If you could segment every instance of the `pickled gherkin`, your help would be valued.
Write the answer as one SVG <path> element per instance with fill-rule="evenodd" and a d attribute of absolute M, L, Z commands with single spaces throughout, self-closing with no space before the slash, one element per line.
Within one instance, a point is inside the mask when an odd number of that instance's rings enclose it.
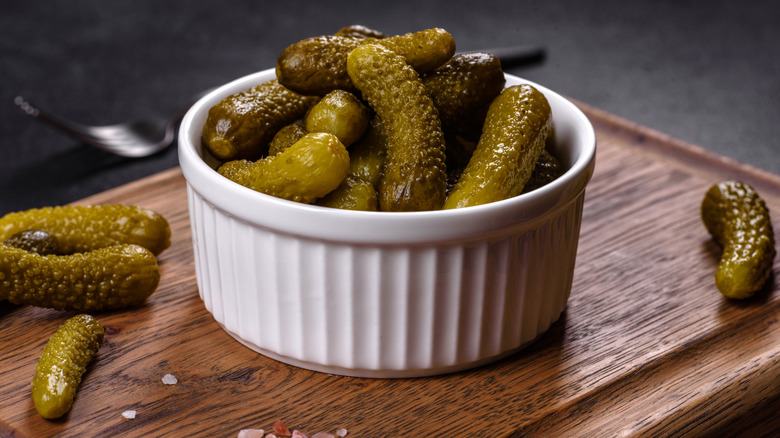
<path fill-rule="evenodd" d="M 457 123 L 475 113 L 487 105 L 503 90 L 506 81 L 499 58 L 491 54 L 475 52 L 455 55 L 445 64 L 434 71 L 422 77 L 423 82 L 437 109 L 443 130 L 447 130 L 454 127 Z"/>
<path fill-rule="evenodd" d="M 155 255 L 145 248 L 132 244 L 122 244 L 66 255 L 41 255 L 18 248 L 0 244 L 0 299 L 16 304 L 84 312 L 117 309 L 139 305 L 155 291 L 160 280 L 160 274 Z"/>
<path fill-rule="evenodd" d="M 326 95 L 310 109 L 305 118 L 305 128 L 307 132 L 325 132 L 335 135 L 345 147 L 349 147 L 363 136 L 370 123 L 370 112 L 355 95 L 344 90 L 334 90 Z"/>
<path fill-rule="evenodd" d="M 455 43 L 452 35 L 442 29 L 435 28 L 380 39 L 368 37 L 352 37 L 325 35 L 308 38 L 288 46 L 277 59 L 276 73 L 279 83 L 300 94 L 322 96 L 336 89 L 354 91 L 355 87 L 351 80 L 346 68 L 347 58 L 350 52 L 361 45 L 369 43 L 380 44 L 404 57 L 408 64 L 419 73 L 426 73 L 434 70 L 444 64 L 455 54 Z"/>
<path fill-rule="evenodd" d="M 157 256 L 170 246 L 170 226 L 164 217 L 153 211 L 135 206 L 125 205 L 93 205 L 89 206 L 61 206 L 41 208 L 9 213 L 0 218 L 0 242 L 17 233 L 29 230 L 41 230 L 53 234 L 58 239 L 60 255 L 86 251 L 118 244 L 136 244 L 148 249 Z"/>
<path fill-rule="evenodd" d="M 763 287 L 770 275 L 776 253 L 774 232 L 768 210 L 765 203 L 751 186 L 742 182 L 730 180 L 717 183 L 707 191 L 701 205 L 701 217 L 706 228 L 723 250 L 715 275 L 715 282 L 719 291 L 728 298 L 741 299 L 750 297 Z"/>
<path fill-rule="evenodd" d="M 317 201 L 317 205 L 348 210 L 367 211 L 377 211 L 377 196 L 376 191 L 371 183 L 362 179 L 349 174 L 341 185 L 321 199 Z"/>
<path fill-rule="evenodd" d="M 349 149 L 350 159 L 350 163 L 349 174 L 360 178 L 371 183 L 374 188 L 378 189 L 383 173 L 387 150 L 387 138 L 382 127 L 382 122 L 379 117 L 374 116 L 365 135 Z"/>
<path fill-rule="evenodd" d="M 305 203 L 311 203 L 327 194 L 338 187 L 346 177 L 349 166 L 349 156 L 346 149 L 336 136 L 326 133 L 309 133 L 287 149 L 275 155 L 253 162 L 246 160 L 236 160 L 225 163 L 218 169 L 219 173 L 237 183 L 262 193 L 288 200 Z"/>
<path fill-rule="evenodd" d="M 273 137 L 269 145 L 268 156 L 276 155 L 295 143 L 308 133 L 306 129 L 304 120 L 298 120 L 280 129 Z"/>
<path fill-rule="evenodd" d="M 406 62 L 404 57 L 378 44 L 366 43 L 349 53 L 347 68 L 349 75 L 365 99 L 381 119 L 387 140 L 387 155 L 379 191 L 379 203 L 381 211 L 416 211 L 440 209 L 444 201 L 446 186 L 444 139 L 436 110 L 418 75 Z"/>
<path fill-rule="evenodd" d="M 271 80 L 246 91 L 229 96 L 210 108 L 202 133 L 202 141 L 204 145 L 213 156 L 222 161 L 241 159 L 255 160 L 266 154 L 271 140 L 277 131 L 284 126 L 302 118 L 305 113 L 316 101 L 316 97 L 300 95 L 289 90 L 275 80 Z"/>
<path fill-rule="evenodd" d="M 39 359 L 31 386 L 34 405 L 41 416 L 47 419 L 58 419 L 70 410 L 85 371 L 96 355 L 104 339 L 104 327 L 90 315 L 84 314 L 79 314 L 65 321 L 49 339 Z"/>
<path fill-rule="evenodd" d="M 507 88 L 491 103 L 477 147 L 462 174 L 447 198 L 444 209 L 459 208 L 484 204 L 510 198 L 519 195 L 528 181 L 536 163 L 544 147 L 552 125 L 552 116 L 550 106 L 543 94 L 530 85 L 524 84 Z"/>

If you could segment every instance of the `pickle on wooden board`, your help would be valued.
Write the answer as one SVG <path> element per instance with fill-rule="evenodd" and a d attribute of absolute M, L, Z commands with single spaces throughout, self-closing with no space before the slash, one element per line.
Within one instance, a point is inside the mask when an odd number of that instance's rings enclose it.
<path fill-rule="evenodd" d="M 47 207 L 9 213 L 0 218 L 0 242 L 17 233 L 28 230 L 41 230 L 53 234 L 59 240 L 59 254 L 68 254 L 87 251 L 118 244 L 137 244 L 158 255 L 170 246 L 171 227 L 163 216 L 151 210 L 131 205 L 98 205 L 80 206 L 69 205 L 63 206 Z"/>
<path fill-rule="evenodd" d="M 349 53 L 347 67 L 349 75 L 366 100 L 380 118 L 387 140 L 387 155 L 379 191 L 379 205 L 381 211 L 415 211 L 440 209 L 444 201 L 446 186 L 444 140 L 436 110 L 416 72 L 405 62 L 404 57 L 378 44 L 364 44 Z"/>
<path fill-rule="evenodd" d="M 331 35 L 325 35 L 308 38 L 288 46 L 277 59 L 276 74 L 279 82 L 291 90 L 306 95 L 322 96 L 336 89 L 355 91 L 355 87 L 347 73 L 346 64 L 349 53 L 360 45 L 370 43 L 380 44 L 394 51 L 405 58 L 408 64 L 419 73 L 426 73 L 434 70 L 448 61 L 455 53 L 455 44 L 453 36 L 442 29 L 435 28 L 380 39 L 361 37 L 346 37 Z"/>
<path fill-rule="evenodd" d="M 26 230 L 14 234 L 2 241 L 2 244 L 42 255 L 56 254 L 60 253 L 58 240 L 54 235 L 48 232 L 40 230 Z"/>
<path fill-rule="evenodd" d="M 307 132 L 325 132 L 335 135 L 345 147 L 349 147 L 363 136 L 369 125 L 371 117 L 370 111 L 354 94 L 344 90 L 333 90 L 326 95 L 310 109 L 305 118 L 305 128 Z"/>
<path fill-rule="evenodd" d="M 62 310 L 87 312 L 117 309 L 139 305 L 155 291 L 160 281 L 160 273 L 155 255 L 145 248 L 132 244 L 122 244 L 66 255 L 41 255 L 6 245 L 0 244 L 0 300 L 6 300 L 14 304 L 44 307 Z"/>
<path fill-rule="evenodd" d="M 447 198 L 444 209 L 459 208 L 484 204 L 510 198 L 519 195 L 527 182 L 544 147 L 551 128 L 552 118 L 550 106 L 543 94 L 527 83 L 507 88 L 491 103 L 477 147 L 462 174 Z"/>
<path fill-rule="evenodd" d="M 271 140 L 279 129 L 303 117 L 305 113 L 316 101 L 316 97 L 300 95 L 289 90 L 275 80 L 271 80 L 245 91 L 231 95 L 209 109 L 208 116 L 203 128 L 202 137 L 203 145 L 213 156 L 222 161 L 241 159 L 255 160 L 266 154 Z"/>
<path fill-rule="evenodd" d="M 362 211 L 377 211 L 377 194 L 376 190 L 371 183 L 353 175 L 347 175 L 343 182 L 336 189 L 317 201 L 317 205 L 333 208 Z"/>
<path fill-rule="evenodd" d="M 776 254 L 775 239 L 769 212 L 764 201 L 751 186 L 740 181 L 728 180 L 713 185 L 706 193 L 701 205 L 701 217 L 706 228 L 723 250 L 715 275 L 715 282 L 718 289 L 725 297 L 736 299 L 749 298 L 762 288 L 771 274 L 773 262 Z"/>
<path fill-rule="evenodd" d="M 336 136 L 326 133 L 309 133 L 287 149 L 275 155 L 253 162 L 246 160 L 236 160 L 225 163 L 218 169 L 219 173 L 237 183 L 262 193 L 281 198 L 304 203 L 311 203 L 337 188 L 346 177 L 349 166 L 349 155 L 346 149 Z"/>
<path fill-rule="evenodd" d="M 426 88 L 438 111 L 443 131 L 447 131 L 457 123 L 489 104 L 503 90 L 506 81 L 499 58 L 491 54 L 475 52 L 454 55 L 447 63 L 430 73 L 422 77 L 422 81 Z"/>
<path fill-rule="evenodd" d="M 36 365 L 36 372 L 32 380 L 31 388 L 32 396 L 36 409 L 41 416 L 47 419 L 56 419 L 61 417 L 70 410 L 85 371 L 96 355 L 104 339 L 104 328 L 98 321 L 88 314 L 79 314 L 68 319 L 60 326 L 47 342 Z"/>

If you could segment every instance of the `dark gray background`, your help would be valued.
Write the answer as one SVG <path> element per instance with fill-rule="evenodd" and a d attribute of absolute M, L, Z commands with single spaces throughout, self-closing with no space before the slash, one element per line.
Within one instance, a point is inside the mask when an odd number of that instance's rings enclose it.
<path fill-rule="evenodd" d="M 278 53 L 289 44 L 310 36 L 332 33 L 346 24 L 361 24 L 394 34 L 441 26 L 454 35 L 460 51 L 518 44 L 545 46 L 548 56 L 542 64 L 506 70 L 583 102 L 759 168 L 780 174 L 780 102 L 780 47 L 780 12 L 771 2 L 683 1 L 470 1 L 454 0 L 370 2 L 355 1 L 314 2 L 278 1 L 100 1 L 74 0 L 66 1 L 7 1 L 0 16 L 0 133 L 0 214 L 15 210 L 66 203 L 178 165 L 175 148 L 149 158 L 137 160 L 120 159 L 89 148 L 24 115 L 12 102 L 20 94 L 41 106 L 85 123 L 109 124 L 151 113 L 171 113 L 197 92 L 274 65 Z"/>

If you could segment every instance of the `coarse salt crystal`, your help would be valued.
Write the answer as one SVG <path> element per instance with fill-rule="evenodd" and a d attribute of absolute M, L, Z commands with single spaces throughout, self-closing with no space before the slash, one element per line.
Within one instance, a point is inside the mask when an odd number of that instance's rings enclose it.
<path fill-rule="evenodd" d="M 334 438 L 336 437 L 332 434 L 324 432 L 318 432 L 311 436 L 311 438 Z"/>
<path fill-rule="evenodd" d="M 127 410 L 121 413 L 124 418 L 130 419 L 134 419 L 136 415 L 136 411 L 134 410 Z"/>
<path fill-rule="evenodd" d="M 238 434 L 238 438 L 263 438 L 264 434 L 265 433 L 263 429 L 241 429 Z"/>
<path fill-rule="evenodd" d="M 306 433 L 298 431 L 299 430 L 293 430 L 291 437 L 294 438 L 311 438 Z"/>
<path fill-rule="evenodd" d="M 347 429 L 343 428 L 341 428 L 337 430 L 336 433 L 337 436 L 342 438 L 346 436 L 348 432 Z"/>
<path fill-rule="evenodd" d="M 177 383 L 178 379 L 172 374 L 165 374 L 162 378 L 162 382 L 167 385 L 173 385 Z"/>

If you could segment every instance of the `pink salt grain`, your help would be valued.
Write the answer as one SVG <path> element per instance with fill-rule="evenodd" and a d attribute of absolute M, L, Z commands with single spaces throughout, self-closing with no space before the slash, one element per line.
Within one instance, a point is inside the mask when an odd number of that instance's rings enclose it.
<path fill-rule="evenodd" d="M 336 437 L 332 434 L 323 432 L 318 432 L 311 436 L 311 438 L 334 438 Z"/>
<path fill-rule="evenodd" d="M 346 436 L 348 433 L 347 429 L 343 428 L 341 428 L 337 430 L 336 433 L 337 436 L 342 438 Z"/>
<path fill-rule="evenodd" d="M 310 438 L 309 435 L 306 434 L 297 430 L 293 430 L 292 434 L 292 438 Z"/>
<path fill-rule="evenodd" d="M 264 430 L 262 429 L 241 429 L 238 434 L 238 438 L 263 438 L 264 436 Z"/>

